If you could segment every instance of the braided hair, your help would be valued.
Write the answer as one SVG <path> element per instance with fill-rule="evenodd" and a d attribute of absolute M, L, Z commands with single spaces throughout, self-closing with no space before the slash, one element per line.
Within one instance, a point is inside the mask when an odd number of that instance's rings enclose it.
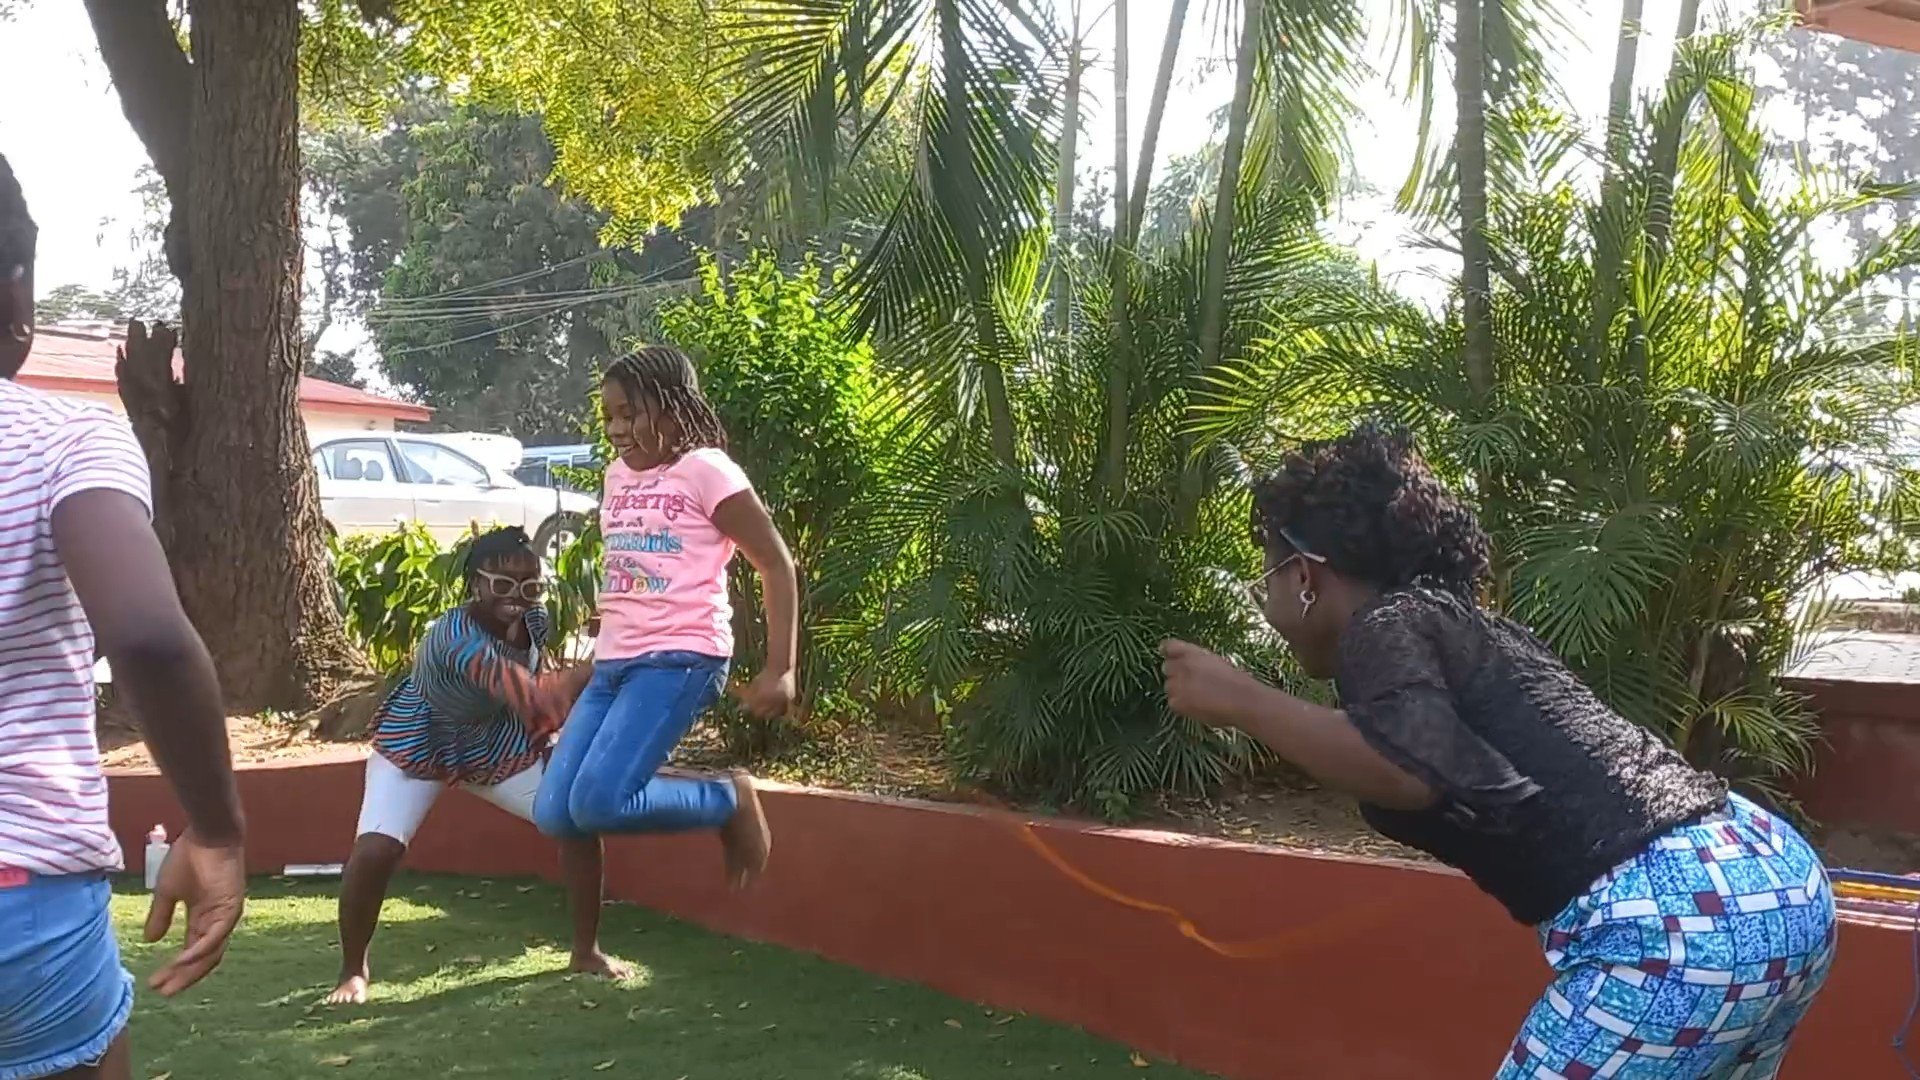
<path fill-rule="evenodd" d="M 1323 557 L 1334 570 L 1385 591 L 1422 584 L 1471 598 L 1489 571 L 1489 541 L 1471 510 L 1436 478 L 1405 430 L 1368 421 L 1342 437 L 1307 444 L 1288 455 L 1278 471 L 1254 485 L 1253 538 L 1277 560 L 1302 552 Z"/>
<path fill-rule="evenodd" d="M 673 420 L 676 444 L 662 448 L 670 460 L 699 448 L 727 449 L 727 435 L 718 416 L 700 390 L 697 373 L 692 360 L 682 351 L 670 345 L 647 345 L 621 357 L 609 366 L 605 379 L 619 384 L 630 400 L 638 405 L 644 401 L 658 415 Z"/>
<path fill-rule="evenodd" d="M 516 526 L 506 526 L 493 529 L 474 538 L 469 546 L 462 564 L 466 584 L 471 587 L 478 578 L 478 570 L 496 570 L 515 563 L 539 565 L 539 559 L 525 530 Z"/>

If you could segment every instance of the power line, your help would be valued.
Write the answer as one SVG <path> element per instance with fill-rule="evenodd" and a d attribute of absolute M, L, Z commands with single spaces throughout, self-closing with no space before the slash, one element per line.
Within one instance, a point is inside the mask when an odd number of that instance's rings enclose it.
<path fill-rule="evenodd" d="M 464 296 L 505 285 L 518 283 L 551 274 L 565 268 L 610 253 L 601 249 L 535 270 L 522 272 L 490 281 L 416 297 L 400 298 L 383 302 L 399 305 L 428 302 L 441 299 Z"/>
<path fill-rule="evenodd" d="M 697 261 L 700 256 L 694 255 L 650 275 L 638 282 L 626 285 L 593 299 L 560 304 L 503 327 L 491 327 L 480 332 L 451 340 L 381 352 L 383 359 L 446 348 L 492 336 L 497 336 L 550 317 L 562 311 L 659 289 L 661 285 L 658 279 Z"/>

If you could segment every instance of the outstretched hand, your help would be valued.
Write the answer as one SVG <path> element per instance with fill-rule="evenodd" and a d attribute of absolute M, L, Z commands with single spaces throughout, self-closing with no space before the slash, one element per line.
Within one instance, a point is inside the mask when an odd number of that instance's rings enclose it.
<path fill-rule="evenodd" d="M 187 914 L 183 950 L 151 976 L 149 986 L 164 996 L 173 996 L 199 982 L 221 963 L 230 937 L 243 913 L 245 894 L 244 848 L 239 844 L 221 846 L 203 845 L 189 831 L 175 842 L 166 857 L 154 890 L 143 937 L 150 943 L 163 939 L 171 928 L 177 906 L 184 903 Z"/>
<path fill-rule="evenodd" d="M 1177 713 L 1210 727 L 1234 727 L 1247 703 L 1265 685 L 1226 659 L 1200 646 L 1170 638 L 1161 644 L 1162 669 L 1169 706 Z"/>
<path fill-rule="evenodd" d="M 785 715 L 797 697 L 796 679 L 792 673 L 767 670 L 736 690 L 733 695 L 751 713 L 762 718 L 773 719 Z"/>
<path fill-rule="evenodd" d="M 592 675 L 592 664 L 584 663 L 535 677 L 531 715 L 527 719 L 527 726 L 536 739 L 551 736 L 561 728 Z"/>

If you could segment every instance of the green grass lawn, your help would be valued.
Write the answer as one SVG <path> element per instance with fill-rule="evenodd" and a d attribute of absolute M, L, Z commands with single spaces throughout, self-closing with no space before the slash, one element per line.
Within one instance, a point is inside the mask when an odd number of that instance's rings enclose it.
<path fill-rule="evenodd" d="M 561 1078 L 609 1076 L 670 1080 L 965 1080 L 980 1077 L 1199 1077 L 1196 1073 L 1134 1059 L 1127 1049 L 1038 1019 L 999 1014 L 929 991 L 784 950 L 717 936 L 640 908 L 619 904 L 606 910 L 602 939 L 607 950 L 638 965 L 638 977 L 621 985 L 567 975 L 562 897 L 545 884 L 414 876 L 397 881 L 375 944 L 373 1001 L 366 1006 L 331 1009 L 316 1005 L 336 974 L 334 883 L 255 882 L 248 913 L 221 970 L 174 1002 L 142 992 L 132 1025 L 137 1077 L 339 1077 L 351 1075 Z M 113 901 L 128 965 L 142 979 L 178 941 L 152 947 L 137 942 L 147 897 L 130 890 Z"/>

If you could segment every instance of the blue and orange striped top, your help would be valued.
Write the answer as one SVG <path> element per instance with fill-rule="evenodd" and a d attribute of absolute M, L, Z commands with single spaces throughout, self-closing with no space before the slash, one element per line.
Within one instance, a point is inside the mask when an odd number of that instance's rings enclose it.
<path fill-rule="evenodd" d="M 522 716 L 549 632 L 549 617 L 542 607 L 529 609 L 524 617 L 532 649 L 517 649 L 481 628 L 463 607 L 447 613 L 434 622 L 418 647 L 412 672 L 400 680 L 376 712 L 373 747 L 410 777 L 453 783 L 493 784 L 524 770 L 542 757 L 547 740 L 534 738 Z"/>

